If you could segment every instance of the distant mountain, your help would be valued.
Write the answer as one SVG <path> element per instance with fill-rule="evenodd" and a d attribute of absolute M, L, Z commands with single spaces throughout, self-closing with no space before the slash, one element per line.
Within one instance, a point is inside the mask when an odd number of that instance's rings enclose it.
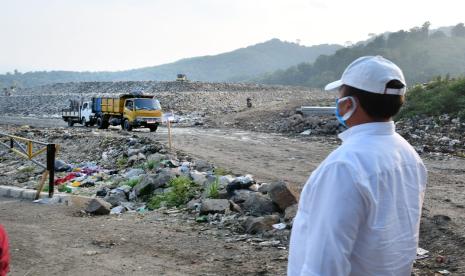
<path fill-rule="evenodd" d="M 451 77 L 465 75 L 465 27 L 463 22 L 452 27 L 443 27 L 430 31 L 430 25 L 427 21 L 423 26 L 386 34 L 382 34 L 366 42 L 357 43 L 353 46 L 338 50 L 333 55 L 322 55 L 313 63 L 306 62 L 291 67 L 285 70 L 279 70 L 273 73 L 264 75 L 255 81 L 266 84 L 298 85 L 312 87 L 321 87 L 334 80 L 339 79 L 343 71 L 349 63 L 361 56 L 370 55 L 381 55 L 393 61 L 403 69 L 408 85 L 426 82 L 439 75 Z"/>
<path fill-rule="evenodd" d="M 226 81 L 236 82 L 249 80 L 257 77 L 267 72 L 272 72 L 279 69 L 284 69 L 301 62 L 313 62 L 318 56 L 332 54 L 343 46 L 325 44 L 308 47 L 299 45 L 295 43 L 285 42 L 278 39 L 274 39 L 244 48 L 217 55 L 188 58 L 172 63 L 156 66 L 117 72 L 74 72 L 70 71 L 30 72 L 24 73 L 16 72 L 11 74 L 0 75 L 0 86 L 11 86 L 14 82 L 19 86 L 28 87 L 59 82 L 108 81 L 174 80 L 178 73 L 186 74 L 188 79 L 192 80 L 221 82 Z"/>

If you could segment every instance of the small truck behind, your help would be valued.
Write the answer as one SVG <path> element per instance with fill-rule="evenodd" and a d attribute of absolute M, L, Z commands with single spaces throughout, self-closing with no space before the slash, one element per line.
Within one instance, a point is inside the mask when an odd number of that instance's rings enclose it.
<path fill-rule="evenodd" d="M 125 130 L 130 131 L 134 128 L 143 127 L 149 128 L 151 132 L 155 132 L 162 121 L 162 113 L 159 101 L 150 95 L 141 95 L 125 94 L 118 97 L 98 97 L 92 98 L 92 110 L 95 115 L 97 125 L 99 129 L 106 129 L 111 125 L 115 126 L 120 125 Z"/>
<path fill-rule="evenodd" d="M 92 126 L 96 123 L 96 119 L 92 110 L 91 102 L 83 102 L 76 100 L 70 100 L 70 107 L 66 109 L 62 109 L 62 117 L 64 121 L 68 123 L 68 126 L 72 127 L 75 123 L 79 123 L 86 126 Z"/>

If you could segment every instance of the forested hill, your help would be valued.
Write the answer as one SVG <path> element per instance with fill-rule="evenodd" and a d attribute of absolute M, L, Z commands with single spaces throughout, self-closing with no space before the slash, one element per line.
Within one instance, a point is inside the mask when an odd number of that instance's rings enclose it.
<path fill-rule="evenodd" d="M 279 69 L 284 69 L 302 62 L 313 62 L 319 56 L 323 54 L 332 54 L 343 46 L 338 45 L 330 45 L 326 44 L 307 47 L 277 39 L 273 39 L 268 41 L 222 54 L 183 59 L 176 62 L 162 65 L 118 72 L 72 72 L 68 71 L 34 72 L 21 73 L 16 71 L 5 75 L 0 75 L 0 88 L 16 84 L 21 87 L 28 87 L 60 82 L 107 81 L 115 81 L 174 80 L 179 72 L 185 74 L 189 80 L 221 82 L 226 81 L 246 81 L 257 77 L 267 72 L 273 72 Z"/>
<path fill-rule="evenodd" d="M 408 31 L 403 30 L 385 35 L 378 36 L 366 43 L 358 43 L 354 46 L 341 49 L 332 55 L 322 55 L 313 63 L 302 63 L 284 70 L 279 70 L 273 73 L 261 77 L 257 82 L 268 84 L 299 85 L 313 87 L 322 87 L 329 82 L 339 79 L 343 71 L 352 61 L 361 56 L 370 55 L 381 55 L 393 61 L 403 69 L 408 85 L 426 82 L 439 75 L 448 75 L 452 77 L 465 74 L 465 25 L 461 23 L 451 28 L 449 35 L 440 30 L 429 31 L 430 23 L 426 22 L 423 26 L 413 28 Z"/>

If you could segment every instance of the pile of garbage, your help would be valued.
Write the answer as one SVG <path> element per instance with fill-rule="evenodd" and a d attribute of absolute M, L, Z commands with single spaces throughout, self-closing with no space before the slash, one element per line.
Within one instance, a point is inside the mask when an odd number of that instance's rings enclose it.
<path fill-rule="evenodd" d="M 294 114 L 290 116 L 279 121 L 276 126 L 275 130 L 278 132 L 297 133 L 303 135 L 334 135 L 344 130 L 337 120 L 334 115 L 318 115 L 310 116 L 306 117 L 301 114 Z"/>
<path fill-rule="evenodd" d="M 453 117 L 447 114 L 445 114 L 438 116 L 418 116 L 406 119 L 399 120 L 396 124 L 396 128 L 399 134 L 401 135 L 411 143 L 420 154 L 425 153 L 430 153 L 451 154 L 463 157 L 465 157 L 465 141 L 464 137 L 465 129 L 465 120 L 458 117 Z"/>
<path fill-rule="evenodd" d="M 102 149 L 100 161 L 73 163 L 57 160 L 55 166 L 56 173 L 55 186 L 59 192 L 74 195 L 79 195 L 93 198 L 84 210 L 91 215 L 120 215 L 126 212 L 137 212 L 142 213 L 156 209 L 187 212 L 193 216 L 198 223 L 210 223 L 221 228 L 228 227 L 239 233 L 257 235 L 277 235 L 282 239 L 287 239 L 293 218 L 297 210 L 297 195 L 286 182 L 262 183 L 257 182 L 252 175 L 236 175 L 222 168 L 217 167 L 205 160 L 194 159 L 181 152 L 169 152 L 163 145 L 144 137 L 129 137 L 125 138 L 104 138 L 99 144 Z M 275 247 L 282 243 L 276 242 Z"/>

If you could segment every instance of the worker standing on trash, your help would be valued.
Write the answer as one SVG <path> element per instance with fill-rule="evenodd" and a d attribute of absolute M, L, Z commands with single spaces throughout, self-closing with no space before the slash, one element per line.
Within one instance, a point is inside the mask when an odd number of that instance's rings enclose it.
<path fill-rule="evenodd" d="M 349 128 L 338 135 L 343 144 L 329 155 L 312 174 L 303 189 L 299 203 L 298 211 L 293 224 L 290 246 L 288 269 L 288 275 L 410 275 L 415 257 L 419 234 L 419 226 L 427 175 L 422 161 L 410 144 L 395 132 L 395 127 L 392 117 L 397 114 L 404 100 L 406 85 L 402 71 L 397 65 L 380 56 L 366 56 L 356 60 L 347 67 L 340 80 L 326 85 L 325 90 L 339 90 L 339 96 L 336 102 L 336 115 L 340 123 Z"/>

